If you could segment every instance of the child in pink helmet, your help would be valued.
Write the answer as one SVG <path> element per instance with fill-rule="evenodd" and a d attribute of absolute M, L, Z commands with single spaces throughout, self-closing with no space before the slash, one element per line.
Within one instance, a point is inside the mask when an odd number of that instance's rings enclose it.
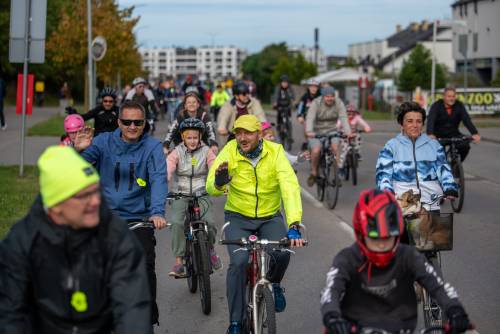
<path fill-rule="evenodd" d="M 84 128 L 85 124 L 82 116 L 78 114 L 71 114 L 66 117 L 64 121 L 64 125 L 65 133 L 61 138 L 60 145 L 65 146 L 69 146 L 74 147 L 74 141 L 76 137 L 78 131 L 82 130 Z"/>

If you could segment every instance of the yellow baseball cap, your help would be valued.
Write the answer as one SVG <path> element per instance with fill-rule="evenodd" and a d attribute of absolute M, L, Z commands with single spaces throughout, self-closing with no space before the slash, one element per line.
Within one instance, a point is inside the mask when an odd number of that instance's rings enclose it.
<path fill-rule="evenodd" d="M 49 208 L 54 206 L 66 200 L 91 185 L 99 182 L 99 175 L 93 166 L 82 158 L 73 148 L 66 146 L 50 146 L 43 152 L 38 161 L 38 166 L 40 174 L 39 181 L 41 194 L 44 207 Z"/>
<path fill-rule="evenodd" d="M 260 131 L 261 129 L 261 123 L 259 119 L 254 115 L 246 114 L 248 115 L 243 115 L 238 118 L 235 122 L 232 130 L 233 132 L 237 129 L 239 128 L 244 129 L 251 132 Z"/>

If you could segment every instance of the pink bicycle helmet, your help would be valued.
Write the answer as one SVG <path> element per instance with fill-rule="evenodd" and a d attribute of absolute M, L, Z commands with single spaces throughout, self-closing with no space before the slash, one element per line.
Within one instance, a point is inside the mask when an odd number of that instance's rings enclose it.
<path fill-rule="evenodd" d="M 261 122 L 261 130 L 263 131 L 272 127 L 272 123 L 265 121 L 267 122 Z"/>
<path fill-rule="evenodd" d="M 81 115 L 75 114 L 71 114 L 66 117 L 64 121 L 64 128 L 66 133 L 76 132 L 84 128 L 84 121 Z"/>

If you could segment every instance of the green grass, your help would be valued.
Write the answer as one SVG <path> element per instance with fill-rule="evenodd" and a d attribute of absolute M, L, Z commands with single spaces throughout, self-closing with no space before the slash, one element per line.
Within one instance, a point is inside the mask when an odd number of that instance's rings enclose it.
<path fill-rule="evenodd" d="M 0 166 L 0 206 L 3 210 L 0 210 L 0 238 L 1 240 L 14 223 L 21 218 L 26 215 L 34 200 L 38 192 L 38 172 L 36 166 L 25 166 L 24 175 L 23 179 L 19 177 L 19 166 Z"/>
<path fill-rule="evenodd" d="M 365 120 L 392 120 L 394 119 L 390 112 L 372 111 L 362 111 L 362 115 Z"/>
<path fill-rule="evenodd" d="M 36 124 L 28 130 L 28 136 L 60 136 L 65 133 L 63 124 L 64 120 L 64 116 L 56 115 L 46 120 Z"/>
<path fill-rule="evenodd" d="M 500 123 L 498 122 L 482 122 L 474 121 L 475 126 L 479 128 L 500 128 Z"/>

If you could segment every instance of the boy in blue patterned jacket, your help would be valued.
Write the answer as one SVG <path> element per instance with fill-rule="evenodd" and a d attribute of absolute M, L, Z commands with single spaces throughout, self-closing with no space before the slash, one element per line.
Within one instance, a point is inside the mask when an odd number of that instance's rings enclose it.
<path fill-rule="evenodd" d="M 379 154 L 376 166 L 376 185 L 381 190 L 388 190 L 395 194 L 397 198 L 410 189 L 420 194 L 422 203 L 430 203 L 432 195 L 444 195 L 450 198 L 458 197 L 457 188 L 450 167 L 447 162 L 444 149 L 439 143 L 422 132 L 426 114 L 424 109 L 416 102 L 405 102 L 400 106 L 397 121 L 401 125 L 402 133 L 389 140 Z M 429 210 L 439 210 L 439 202 L 430 206 Z"/>

